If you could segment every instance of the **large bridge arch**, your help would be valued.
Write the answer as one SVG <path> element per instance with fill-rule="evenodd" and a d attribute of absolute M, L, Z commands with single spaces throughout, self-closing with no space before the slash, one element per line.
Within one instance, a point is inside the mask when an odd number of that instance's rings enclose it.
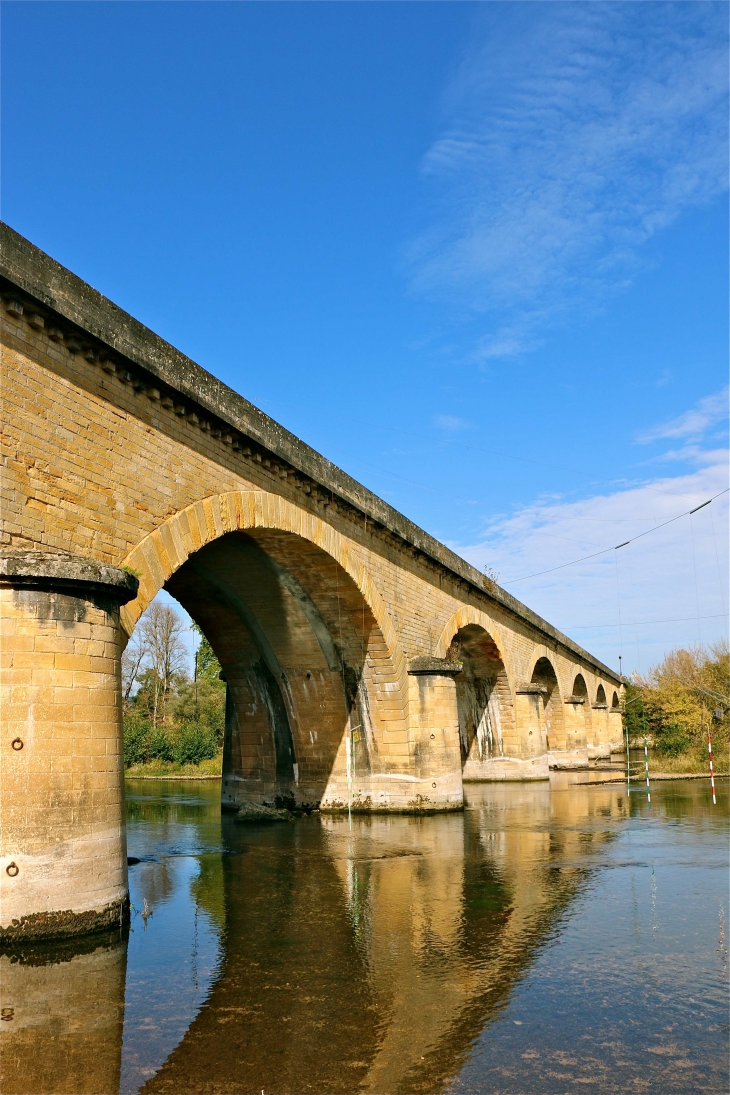
<path fill-rule="evenodd" d="M 239 491 L 206 498 L 173 515 L 129 552 L 123 564 L 139 576 L 139 596 L 122 608 L 122 625 L 127 635 L 161 587 L 172 593 L 206 633 L 222 665 L 229 691 L 222 798 L 227 807 L 247 801 L 341 802 L 349 764 L 359 787 L 350 790 L 351 799 L 367 797 L 367 788 L 387 763 L 392 770 L 391 743 L 407 734 L 405 663 L 388 610 L 362 559 L 327 522 L 268 492 Z"/>

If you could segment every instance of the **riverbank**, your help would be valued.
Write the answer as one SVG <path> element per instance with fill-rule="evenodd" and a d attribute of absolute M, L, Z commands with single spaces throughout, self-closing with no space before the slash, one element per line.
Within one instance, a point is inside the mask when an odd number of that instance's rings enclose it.
<path fill-rule="evenodd" d="M 172 762 L 156 762 L 134 765 L 126 768 L 124 773 L 125 779 L 146 780 L 220 780 L 222 773 L 222 756 L 217 757 L 202 761 L 198 764 L 189 764 L 183 765 Z"/>
<path fill-rule="evenodd" d="M 689 773 L 655 773 L 650 770 L 649 776 L 650 783 L 667 781 L 688 780 L 706 780 L 709 785 L 710 777 L 709 769 L 706 773 L 693 772 Z M 626 783 L 626 777 L 625 773 L 621 776 L 612 776 L 605 778 L 582 781 L 575 785 L 582 786 L 589 786 L 601 784 L 609 784 Z M 645 776 L 640 773 L 632 773 L 631 786 L 645 787 Z M 720 773 L 714 772 L 715 780 L 727 779 L 730 773 Z"/>

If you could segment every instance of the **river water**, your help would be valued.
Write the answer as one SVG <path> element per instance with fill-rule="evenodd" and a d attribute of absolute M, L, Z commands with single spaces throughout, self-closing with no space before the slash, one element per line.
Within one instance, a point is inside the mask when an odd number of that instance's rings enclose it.
<path fill-rule="evenodd" d="M 543 1093 L 594 1090 L 598 1092 L 728 1092 L 728 783 L 721 780 L 716 807 L 704 782 L 662 782 L 647 794 L 618 784 L 582 785 L 586 774 L 556 775 L 549 784 L 468 785 L 465 814 L 436 817 L 316 816 L 273 826 L 243 826 L 220 812 L 218 783 L 128 781 L 128 844 L 133 915 L 131 932 L 2 958 L 3 1001 L 13 1008 L 13 1019 L 2 1023 L 4 1095 L 100 1093 L 339 1093 L 362 1092 Z"/>

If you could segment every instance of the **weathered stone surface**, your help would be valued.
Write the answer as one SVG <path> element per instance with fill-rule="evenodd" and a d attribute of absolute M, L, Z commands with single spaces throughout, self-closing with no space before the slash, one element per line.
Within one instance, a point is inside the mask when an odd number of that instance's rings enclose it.
<path fill-rule="evenodd" d="M 0 944 L 15 947 L 19 945 L 32 944 L 42 940 L 80 936 L 122 928 L 129 920 L 129 900 L 126 896 L 120 900 L 113 902 L 105 907 L 78 912 L 71 909 L 49 911 L 26 915 L 18 919 L 14 919 L 7 925 L 0 925 Z"/>
<path fill-rule="evenodd" d="M 417 550 L 533 626 L 612 676 L 612 671 L 476 569 L 246 400 L 5 224 L 0 221 L 0 283 L 7 305 L 17 300 L 17 289 L 23 290 L 31 300 L 40 302 L 53 315 L 74 325 L 66 344 L 75 340 L 79 348 L 90 339 L 100 344 L 99 360 L 110 350 L 164 382 L 171 392 L 189 400 L 311 478 L 328 495 L 342 498 L 371 520 Z M 120 364 L 112 375 L 124 376 L 124 367 Z M 147 385 L 141 380 L 141 392 Z"/>
<path fill-rule="evenodd" d="M 408 668 L 409 675 L 431 675 L 456 676 L 464 671 L 461 663 L 439 658 L 424 656 L 409 659 Z"/>
<path fill-rule="evenodd" d="M 236 822 L 247 823 L 262 823 L 285 822 L 294 820 L 294 815 L 288 810 L 251 802 L 243 804 L 239 809 L 235 817 Z"/>
<path fill-rule="evenodd" d="M 136 597 L 139 586 L 138 578 L 129 571 L 90 559 L 74 555 L 16 548 L 0 548 L 0 585 L 16 588 L 47 588 L 68 589 L 73 586 L 78 586 L 90 592 L 96 590 L 114 597 L 119 604 L 124 604 Z"/>

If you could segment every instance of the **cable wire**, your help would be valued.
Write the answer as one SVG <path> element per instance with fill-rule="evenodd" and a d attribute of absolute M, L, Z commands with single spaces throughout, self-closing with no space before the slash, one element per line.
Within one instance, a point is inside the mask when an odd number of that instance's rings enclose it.
<path fill-rule="evenodd" d="M 616 551 L 641 538 L 684 517 L 693 513 L 728 492 L 730 488 L 726 488 L 699 506 L 687 511 L 638 534 L 625 542 L 570 562 L 503 583 L 504 586 L 513 584 L 562 569 L 600 556 L 612 551 Z"/>

